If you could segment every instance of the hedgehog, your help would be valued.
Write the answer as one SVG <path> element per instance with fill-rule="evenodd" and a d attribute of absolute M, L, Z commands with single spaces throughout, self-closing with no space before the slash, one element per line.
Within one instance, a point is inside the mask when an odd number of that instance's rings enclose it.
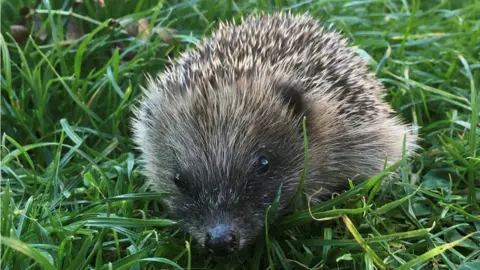
<path fill-rule="evenodd" d="M 315 202 L 322 202 L 347 189 L 349 180 L 362 181 L 382 171 L 385 165 L 402 159 L 404 140 L 407 156 L 416 150 L 416 136 L 411 125 L 406 124 L 383 99 L 386 90 L 369 69 L 367 63 L 341 33 L 331 27 L 323 27 L 320 21 L 307 13 L 277 12 L 278 13 L 243 16 L 241 23 L 221 22 L 217 30 L 172 61 L 170 65 L 153 78 L 148 75 L 143 97 L 135 108 L 132 123 L 133 137 L 141 156 L 143 172 L 152 190 L 170 194 L 162 201 L 171 218 L 178 221 L 200 246 L 218 255 L 231 255 L 249 246 L 264 229 L 266 210 L 272 203 L 280 189 L 279 215 L 288 212 L 288 205 L 298 190 L 305 161 L 304 134 L 308 139 L 308 167 L 303 191 L 307 195 L 315 194 Z"/>

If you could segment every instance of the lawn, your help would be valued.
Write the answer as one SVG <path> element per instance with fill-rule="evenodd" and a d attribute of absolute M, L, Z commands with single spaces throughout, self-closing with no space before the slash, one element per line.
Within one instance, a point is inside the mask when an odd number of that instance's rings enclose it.
<path fill-rule="evenodd" d="M 262 0 L 258 1 L 206 0 L 174 1 L 134 0 L 1 0 L 1 92 L 2 178 L 0 183 L 1 269 L 162 269 L 166 268 L 217 269 L 480 269 L 480 153 L 480 94 L 480 0 L 331 0 Z M 383 173 L 310 210 L 301 211 L 279 218 L 252 248 L 230 258 L 213 258 L 198 247 L 174 220 L 170 220 L 159 201 L 165 194 L 152 193 L 145 185 L 136 151 L 132 142 L 129 118 L 141 92 L 146 73 L 160 72 L 175 57 L 215 29 L 220 20 L 232 20 L 248 14 L 283 9 L 309 13 L 342 31 L 368 60 L 387 90 L 385 98 L 404 119 L 415 126 L 422 140 L 418 157 L 399 161 L 397 173 Z"/>

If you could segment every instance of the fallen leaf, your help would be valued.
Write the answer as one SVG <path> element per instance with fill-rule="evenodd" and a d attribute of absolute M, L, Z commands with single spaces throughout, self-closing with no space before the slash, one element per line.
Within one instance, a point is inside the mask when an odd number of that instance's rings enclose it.
<path fill-rule="evenodd" d="M 33 35 L 40 40 L 43 41 L 47 38 L 48 34 L 46 30 L 46 27 L 41 28 L 44 24 L 44 21 L 36 14 L 32 16 L 33 22 Z"/>
<path fill-rule="evenodd" d="M 94 2 L 98 5 L 103 8 L 104 6 L 105 8 L 105 4 L 104 0 L 94 0 Z"/>
<path fill-rule="evenodd" d="M 24 43 L 28 38 L 29 34 L 29 31 L 25 26 L 21 25 L 12 25 L 11 27 L 10 25 L 10 30 L 13 38 L 14 38 L 16 42 L 20 43 Z"/>
<path fill-rule="evenodd" d="M 75 18 L 71 17 L 69 17 L 67 25 L 66 39 L 69 40 L 75 40 L 80 39 L 83 35 L 83 33 L 78 24 L 76 23 Z"/>
<path fill-rule="evenodd" d="M 32 9 L 29 7 L 24 7 L 20 9 L 20 15 L 24 17 L 31 13 L 32 11 L 33 13 L 33 9 Z"/>
<path fill-rule="evenodd" d="M 149 28 L 149 24 L 147 19 L 142 19 L 138 21 L 138 32 L 141 36 L 139 38 L 144 41 L 147 39 L 151 32 L 151 29 Z"/>
<path fill-rule="evenodd" d="M 127 53 L 126 53 L 122 59 L 125 61 L 129 61 L 135 58 L 137 54 L 136 52 L 130 51 Z"/>
<path fill-rule="evenodd" d="M 125 30 L 129 35 L 134 37 L 137 36 L 139 28 L 137 24 L 138 23 L 133 22 L 134 23 L 130 22 L 126 23 L 119 23 Z"/>
<path fill-rule="evenodd" d="M 112 44 L 112 48 L 117 49 L 115 48 L 119 48 L 119 52 L 122 54 L 128 47 L 128 43 L 124 42 L 115 42 L 113 43 Z M 128 51 L 123 57 L 122 60 L 127 61 L 129 61 L 136 57 L 136 52 L 132 51 Z"/>
<path fill-rule="evenodd" d="M 82 3 L 83 5 L 83 0 L 75 0 L 72 4 L 72 8 L 75 8 L 81 5 Z"/>
<path fill-rule="evenodd" d="M 165 28 L 160 27 L 154 29 L 154 32 L 160 36 L 161 40 L 168 44 L 170 44 L 176 41 L 174 35 L 176 32 L 176 30 L 175 29 Z"/>

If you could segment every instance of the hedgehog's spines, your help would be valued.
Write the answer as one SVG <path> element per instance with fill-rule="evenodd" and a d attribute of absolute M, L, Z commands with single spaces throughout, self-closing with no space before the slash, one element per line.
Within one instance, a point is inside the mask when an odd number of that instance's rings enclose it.
<path fill-rule="evenodd" d="M 416 149 L 416 135 L 411 133 L 411 127 L 390 114 L 391 107 L 382 100 L 383 86 L 368 69 L 366 61 L 350 46 L 350 40 L 330 26 L 324 27 L 307 13 L 295 15 L 291 10 L 271 14 L 261 13 L 240 17 L 241 24 L 237 25 L 234 19 L 220 23 L 219 28 L 208 38 L 201 39 L 195 47 L 185 51 L 156 77 L 147 76 L 147 84 L 142 101 L 133 110 L 135 117 L 131 123 L 134 130 L 134 139 L 142 153 L 141 160 L 146 162 L 144 172 L 152 188 L 157 191 L 179 191 L 173 180 L 175 173 L 182 170 L 190 174 L 186 180 L 196 194 L 185 194 L 181 191 L 165 200 L 171 211 L 186 222 L 187 228 L 200 243 L 204 243 L 205 231 L 220 218 L 221 222 L 232 222 L 241 235 L 242 247 L 259 233 L 264 220 L 265 205 L 273 200 L 279 185 L 283 184 L 282 199 L 286 200 L 296 192 L 304 162 L 303 133 L 298 128 L 301 115 L 306 113 L 309 154 L 309 163 L 305 189 L 309 193 L 322 187 L 320 198 L 325 198 L 348 187 L 348 179 L 358 175 L 363 179 L 382 171 L 385 155 L 391 163 L 401 159 L 403 136 L 407 134 L 407 154 L 412 155 Z M 272 174 L 263 178 L 250 169 L 264 155 L 272 155 Z"/>

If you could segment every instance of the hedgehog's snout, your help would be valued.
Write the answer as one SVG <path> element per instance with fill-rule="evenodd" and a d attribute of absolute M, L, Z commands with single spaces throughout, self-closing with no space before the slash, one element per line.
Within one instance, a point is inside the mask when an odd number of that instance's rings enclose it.
<path fill-rule="evenodd" d="M 233 229 L 229 226 L 224 224 L 219 224 L 212 228 L 207 231 L 205 238 L 205 247 L 216 255 L 222 256 L 231 254 L 238 250 L 240 241 L 238 233 Z"/>

